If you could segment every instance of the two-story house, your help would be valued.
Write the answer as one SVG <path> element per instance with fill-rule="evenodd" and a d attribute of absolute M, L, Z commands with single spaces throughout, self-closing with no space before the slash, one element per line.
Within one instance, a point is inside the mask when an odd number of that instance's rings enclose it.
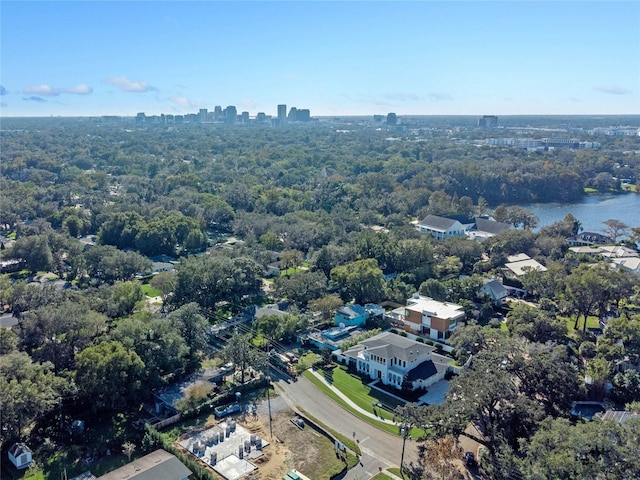
<path fill-rule="evenodd" d="M 393 310 L 389 315 L 393 323 L 401 325 L 403 329 L 410 333 L 428 337 L 436 340 L 445 341 L 460 322 L 465 319 L 465 315 L 463 306 L 448 302 L 441 302 L 416 294 L 407 300 L 406 306 Z"/>
<path fill-rule="evenodd" d="M 361 326 L 365 324 L 369 314 L 362 305 L 356 304 L 351 305 L 346 305 L 339 308 L 334 317 L 334 322 L 336 326 L 344 325 L 347 326 Z"/>
<path fill-rule="evenodd" d="M 474 221 L 470 219 L 441 217 L 436 215 L 429 215 L 416 224 L 416 229 L 422 233 L 429 233 L 437 240 L 442 240 L 454 236 L 464 236 L 469 229 L 474 226 Z"/>
<path fill-rule="evenodd" d="M 435 353 L 435 347 L 406 338 L 392 332 L 384 332 L 363 341 L 344 352 L 339 352 L 335 355 L 337 359 L 352 366 L 359 372 L 386 385 L 392 386 L 400 390 L 404 385 L 413 390 L 423 387 L 425 388 L 444 378 L 449 366 L 451 359 Z"/>

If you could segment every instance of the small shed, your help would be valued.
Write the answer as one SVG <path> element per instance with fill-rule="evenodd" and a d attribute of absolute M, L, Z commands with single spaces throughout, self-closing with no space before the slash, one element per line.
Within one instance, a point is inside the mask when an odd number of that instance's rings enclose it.
<path fill-rule="evenodd" d="M 23 469 L 28 468 L 32 461 L 32 451 L 26 444 L 22 443 L 16 443 L 10 447 L 8 453 L 8 457 L 11 462 L 18 469 Z"/>

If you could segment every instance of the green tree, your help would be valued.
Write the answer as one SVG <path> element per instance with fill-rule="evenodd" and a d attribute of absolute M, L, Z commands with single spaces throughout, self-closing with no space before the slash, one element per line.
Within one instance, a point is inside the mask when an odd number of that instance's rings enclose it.
<path fill-rule="evenodd" d="M 260 236 L 260 241 L 264 248 L 268 250 L 277 251 L 282 247 L 282 243 L 279 237 L 275 232 L 270 231 L 265 233 Z"/>
<path fill-rule="evenodd" d="M 244 295 L 254 295 L 260 292 L 262 283 L 261 281 L 262 267 L 253 260 L 245 257 L 230 258 L 222 255 L 208 255 L 189 258 L 182 262 L 177 268 L 176 285 L 169 303 L 174 307 L 193 302 L 198 303 L 202 309 L 213 311 L 219 302 L 226 301 L 232 303 L 232 308 L 237 309 Z"/>
<path fill-rule="evenodd" d="M 21 320 L 20 341 L 21 347 L 31 354 L 33 359 L 40 362 L 51 362 L 56 372 L 74 367 L 74 354 L 87 346 L 107 329 L 107 317 L 91 309 L 86 301 L 78 301 L 78 299 L 68 299 L 56 304 L 51 304 L 37 308 L 25 313 Z"/>
<path fill-rule="evenodd" d="M 64 230 L 66 230 L 71 237 L 76 238 L 83 234 L 84 226 L 84 222 L 79 216 L 75 215 L 71 215 L 66 217 L 62 225 Z"/>
<path fill-rule="evenodd" d="M 516 336 L 521 336 L 532 342 L 563 344 L 566 336 L 566 324 L 552 316 L 547 312 L 518 302 L 512 309 L 507 316 L 507 326 L 511 335 Z"/>
<path fill-rule="evenodd" d="M 295 272 L 288 276 L 281 276 L 275 279 L 275 293 L 292 300 L 301 307 L 306 307 L 309 301 L 322 297 L 326 293 L 327 287 L 327 278 L 322 272 L 318 271 L 313 272 L 309 271 Z"/>
<path fill-rule="evenodd" d="M 164 310 L 167 299 L 174 289 L 176 284 L 176 276 L 175 272 L 171 271 L 165 271 L 153 276 L 149 282 L 150 285 L 161 292 L 162 304 L 162 308 L 164 312 Z"/>
<path fill-rule="evenodd" d="M 9 258 L 22 259 L 26 262 L 28 268 L 31 272 L 46 271 L 52 270 L 54 265 L 54 258 L 46 235 L 34 235 L 19 238 L 7 255 Z"/>
<path fill-rule="evenodd" d="M 193 302 L 184 305 L 169 314 L 168 319 L 177 330 L 185 341 L 189 349 L 188 355 L 191 371 L 198 366 L 202 350 L 206 347 L 210 333 L 208 321 L 200 312 L 199 305 Z"/>
<path fill-rule="evenodd" d="M 336 310 L 344 304 L 344 302 L 338 296 L 334 295 L 326 295 L 311 301 L 309 305 L 312 310 L 321 312 L 324 320 L 331 318 L 335 314 Z"/>
<path fill-rule="evenodd" d="M 136 352 L 127 350 L 122 343 L 115 341 L 103 341 L 76 354 L 76 381 L 80 394 L 89 398 L 96 409 L 104 409 L 111 410 L 129 405 L 141 398 L 145 366 Z"/>
<path fill-rule="evenodd" d="M 108 283 L 112 283 L 118 280 L 132 280 L 136 274 L 146 272 L 151 269 L 152 261 L 135 252 L 131 251 L 124 252 L 110 245 L 92 247 L 92 248 L 84 254 L 87 273 L 90 277 Z"/>
<path fill-rule="evenodd" d="M 246 374 L 252 369 L 257 372 L 261 373 L 265 371 L 267 363 L 267 357 L 266 353 L 254 347 L 251 341 L 252 339 L 251 334 L 235 334 L 229 340 L 225 346 L 220 352 L 220 356 L 224 362 L 229 362 L 233 363 L 235 370 L 240 372 L 240 383 L 244 385 Z"/>
<path fill-rule="evenodd" d="M 42 364 L 32 362 L 29 356 L 23 352 L 11 352 L 0 355 L 0 412 L 2 412 L 2 428 L 0 428 L 0 443 L 23 436 L 23 429 L 30 425 L 35 419 L 50 411 L 58 404 L 60 397 L 64 395 L 69 386 L 65 381 L 53 374 L 51 364 L 46 363 Z"/>
<path fill-rule="evenodd" d="M 601 267 L 581 264 L 568 275 L 565 280 L 565 298 L 571 310 L 577 315 L 574 324 L 574 329 L 577 329 L 580 316 L 584 317 L 583 329 L 586 330 L 587 318 L 590 315 L 594 315 L 606 300 L 611 285 L 606 279 L 607 276 L 605 270 L 608 267 Z"/>
<path fill-rule="evenodd" d="M 160 318 L 154 318 L 150 313 L 142 313 L 128 318 L 120 319 L 110 334 L 111 339 L 122 343 L 126 349 L 135 351 L 144 363 L 145 367 L 145 375 L 144 384 L 149 388 L 161 387 L 163 375 L 172 374 L 179 377 L 191 369 L 189 354 L 190 349 L 175 324 Z"/>
<path fill-rule="evenodd" d="M 341 297 L 345 302 L 354 299 L 354 303 L 361 304 L 372 302 L 374 303 L 382 300 L 384 293 L 384 286 L 382 277 L 382 273 L 375 259 L 360 260 L 343 266 L 334 268 L 331 272 L 331 280 L 340 290 Z"/>
<path fill-rule="evenodd" d="M 128 212 L 118 212 L 110 214 L 107 220 L 102 223 L 98 232 L 97 238 L 98 244 L 115 246 L 121 249 L 135 247 L 135 241 L 140 228 L 146 223 L 142 216 L 135 212 L 130 211 Z"/>
<path fill-rule="evenodd" d="M 521 463 L 524 478 L 530 479 L 547 478 L 559 478 L 571 480 L 579 480 L 587 478 L 605 478 L 614 480 L 640 477 L 640 422 L 636 419 L 621 425 L 613 421 L 595 421 L 572 424 L 565 418 L 555 419 L 549 418 L 542 422 L 541 427 L 531 440 L 524 444 L 522 450 L 525 456 Z"/>

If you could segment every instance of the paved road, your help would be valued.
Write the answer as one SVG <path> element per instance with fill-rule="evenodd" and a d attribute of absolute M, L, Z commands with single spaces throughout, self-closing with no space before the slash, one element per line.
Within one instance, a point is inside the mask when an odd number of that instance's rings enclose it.
<path fill-rule="evenodd" d="M 299 407 L 332 429 L 348 437 L 352 437 L 354 433 L 362 451 L 361 465 L 349 471 L 343 479 L 348 480 L 366 479 L 377 473 L 379 467 L 386 468 L 399 466 L 402 452 L 402 438 L 392 435 L 368 424 L 337 404 L 304 377 L 300 376 L 297 382 L 289 382 L 282 380 L 277 381 L 277 390 L 282 398 L 272 401 L 272 409 L 283 407 L 283 400 L 290 406 L 295 406 Z M 404 458 L 405 463 L 417 459 L 417 450 L 415 441 L 407 439 Z"/>

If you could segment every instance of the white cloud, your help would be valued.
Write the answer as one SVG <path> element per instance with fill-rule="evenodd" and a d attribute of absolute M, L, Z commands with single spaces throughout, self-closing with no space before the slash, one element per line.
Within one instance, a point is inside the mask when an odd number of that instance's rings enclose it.
<path fill-rule="evenodd" d="M 168 99 L 170 102 L 179 107 L 184 108 L 189 108 L 196 107 L 196 103 L 187 98 L 183 96 L 173 96 Z"/>
<path fill-rule="evenodd" d="M 61 89 L 61 93 L 78 94 L 83 95 L 92 93 L 93 89 L 89 86 L 84 84 L 79 84 L 77 85 L 69 88 Z"/>
<path fill-rule="evenodd" d="M 404 102 L 415 102 L 420 100 L 419 95 L 413 93 L 397 92 L 387 92 L 383 96 L 391 101 Z"/>
<path fill-rule="evenodd" d="M 241 99 L 240 102 L 240 106 L 241 108 L 249 111 L 253 111 L 257 109 L 257 105 L 253 100 L 249 99 Z"/>
<path fill-rule="evenodd" d="M 429 98 L 433 101 L 449 101 L 453 100 L 453 98 L 450 94 L 436 92 L 432 92 L 428 94 Z"/>
<path fill-rule="evenodd" d="M 84 95 L 92 93 L 93 91 L 92 87 L 84 84 L 80 84 L 70 87 L 51 87 L 48 83 L 35 86 L 28 86 L 23 89 L 23 93 L 28 95 L 43 96 L 57 96 L 61 94 L 73 94 Z"/>
<path fill-rule="evenodd" d="M 123 76 L 113 76 L 106 79 L 105 82 L 122 90 L 128 92 L 147 92 L 156 89 L 150 85 L 146 82 L 137 81 L 133 81 Z"/>
<path fill-rule="evenodd" d="M 600 86 L 596 87 L 596 90 L 600 91 L 600 92 L 609 94 L 618 95 L 623 95 L 632 93 L 631 91 L 623 87 L 621 87 L 616 85 L 613 85 L 609 86 Z"/>

